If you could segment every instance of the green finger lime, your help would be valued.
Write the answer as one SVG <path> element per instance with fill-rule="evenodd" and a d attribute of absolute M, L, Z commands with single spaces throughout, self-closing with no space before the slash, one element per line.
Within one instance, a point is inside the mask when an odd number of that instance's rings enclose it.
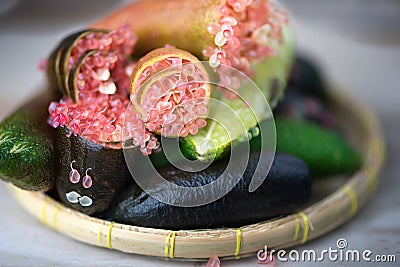
<path fill-rule="evenodd" d="M 318 176 L 324 176 L 351 173 L 357 170 L 362 162 L 362 158 L 358 152 L 350 146 L 346 140 L 342 136 L 335 132 L 324 128 L 314 123 L 302 120 L 286 119 L 279 117 L 275 119 L 277 134 L 277 151 L 288 153 L 303 159 L 309 167 L 313 175 Z M 260 140 L 253 140 L 253 146 L 259 146 Z"/>
<path fill-rule="evenodd" d="M 45 191 L 51 188 L 54 182 L 55 173 L 54 166 L 54 152 L 51 128 L 46 124 L 47 102 L 47 98 L 33 101 L 16 112 L 6 119 L 0 126 L 0 177 L 7 182 L 9 182 L 22 189 L 36 191 Z"/>
<path fill-rule="evenodd" d="M 221 99 L 231 110 L 231 111 L 223 110 L 211 106 L 209 117 L 214 119 L 208 119 L 206 127 L 199 130 L 198 134 L 193 136 L 191 135 L 181 139 L 181 150 L 188 158 L 206 161 L 211 160 L 215 157 L 216 161 L 222 158 L 230 151 L 231 146 L 239 142 L 241 138 L 248 135 L 249 130 L 257 126 L 260 121 L 270 118 L 272 114 L 268 111 L 267 102 L 273 108 L 279 99 L 283 96 L 294 57 L 294 39 L 291 30 L 286 28 L 285 35 L 285 43 L 277 48 L 277 54 L 267 60 L 254 64 L 255 73 L 252 79 L 261 91 L 254 92 L 254 83 L 244 83 L 239 90 L 239 94 L 241 98 L 227 99 L 214 94 L 217 90 L 213 90 L 212 98 Z M 252 105 L 249 106 L 244 103 L 243 99 Z M 236 115 L 232 116 L 232 110 Z"/>

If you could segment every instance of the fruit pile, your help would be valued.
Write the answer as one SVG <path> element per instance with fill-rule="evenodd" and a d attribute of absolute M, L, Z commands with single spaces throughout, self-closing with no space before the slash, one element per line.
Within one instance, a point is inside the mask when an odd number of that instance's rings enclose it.
<path fill-rule="evenodd" d="M 6 119 L 0 126 L 0 178 L 25 190 L 46 191 L 70 208 L 104 219 L 135 225 L 168 229 L 191 229 L 209 227 L 236 227 L 295 212 L 302 208 L 311 197 L 312 178 L 355 172 L 359 166 L 361 159 L 357 152 L 347 144 L 333 115 L 326 107 L 323 80 L 315 67 L 306 60 L 296 59 L 293 38 L 285 12 L 268 0 L 208 0 L 202 1 L 149 0 L 134 2 L 94 24 L 89 29 L 72 34 L 60 42 L 46 62 L 50 90 Z M 144 170 L 142 177 L 151 181 L 160 175 L 172 185 L 189 188 L 206 186 L 215 182 L 222 176 L 229 181 L 238 181 L 233 186 L 229 182 L 218 187 L 228 192 L 214 201 L 193 207 L 178 207 L 149 195 L 132 175 L 139 169 Z M 196 194 L 174 194 L 171 198 L 205 197 L 200 189 Z M 250 193 L 255 175 L 262 171 L 260 184 Z M 158 183 L 151 189 L 161 194 L 166 192 L 164 184 Z M 174 141 L 179 145 L 167 153 L 166 149 L 168 141 Z M 276 136 L 276 158 L 266 159 L 263 152 L 274 153 Z M 193 164 L 200 163 L 207 167 L 197 171 Z M 151 168 L 145 162 L 152 162 Z"/>

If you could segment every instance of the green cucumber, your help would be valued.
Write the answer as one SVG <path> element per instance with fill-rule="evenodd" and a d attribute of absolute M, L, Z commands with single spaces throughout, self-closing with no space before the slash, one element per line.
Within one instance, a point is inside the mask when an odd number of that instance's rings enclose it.
<path fill-rule="evenodd" d="M 4 181 L 9 182 L 22 189 L 36 191 L 44 191 L 48 190 L 53 186 L 55 175 L 54 161 L 55 157 L 53 142 L 55 131 L 46 123 L 47 113 L 47 106 L 50 100 L 48 96 L 53 96 L 46 92 L 38 98 L 32 101 L 17 111 L 5 120 L 0 126 L 0 176 Z"/>
<path fill-rule="evenodd" d="M 181 148 L 183 153 L 189 158 L 204 161 L 208 161 L 213 159 L 218 160 L 222 158 L 229 152 L 232 145 L 234 146 L 240 139 L 247 136 L 249 130 L 257 125 L 259 121 L 271 118 L 271 114 L 266 104 L 266 99 L 273 108 L 283 95 L 294 58 L 295 54 L 294 43 L 292 33 L 288 28 L 285 31 L 285 43 L 279 47 L 277 55 L 263 62 L 259 62 L 253 66 L 255 73 L 253 77 L 254 83 L 260 88 L 261 92 L 256 92 L 253 82 L 244 82 L 239 90 L 239 94 L 242 99 L 238 98 L 232 99 L 223 99 L 223 103 L 233 110 L 233 112 L 228 110 L 225 106 L 211 104 L 209 118 L 214 118 L 207 120 L 207 126 L 199 130 L 198 134 L 193 136 L 191 135 L 181 139 Z M 221 99 L 218 90 L 213 90 L 212 98 Z M 243 100 L 243 99 L 251 105 L 251 109 Z M 204 142 L 212 144 L 208 147 Z"/>
<path fill-rule="evenodd" d="M 337 133 L 333 131 L 325 129 L 315 123 L 303 120 L 287 119 L 280 117 L 276 117 L 275 120 L 277 135 L 277 152 L 284 152 L 299 157 L 307 163 L 311 172 L 315 176 L 324 176 L 351 173 L 357 170 L 360 166 L 362 159 L 359 153 L 348 144 L 344 138 Z M 261 144 L 260 137 L 255 137 L 250 144 L 252 148 L 259 148 Z"/>

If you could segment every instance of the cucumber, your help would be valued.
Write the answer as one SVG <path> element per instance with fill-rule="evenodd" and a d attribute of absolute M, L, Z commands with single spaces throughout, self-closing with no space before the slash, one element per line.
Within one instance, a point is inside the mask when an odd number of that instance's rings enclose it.
<path fill-rule="evenodd" d="M 54 164 L 55 160 L 55 156 L 53 143 L 55 132 L 46 122 L 48 104 L 54 96 L 47 92 L 45 92 L 25 106 L 21 108 L 5 120 L 0 126 L 0 176 L 4 181 L 9 182 L 18 187 L 25 190 L 38 191 L 46 191 L 52 188 L 55 176 L 55 169 Z"/>
<path fill-rule="evenodd" d="M 250 129 L 256 126 L 261 121 L 272 117 L 270 109 L 266 104 L 267 99 L 270 106 L 274 107 L 279 99 L 282 98 L 284 91 L 294 58 L 294 47 L 293 34 L 289 28 L 285 28 L 285 43 L 281 46 L 277 48 L 277 55 L 272 57 L 265 61 L 259 62 L 253 66 L 255 72 L 252 78 L 254 82 L 250 81 L 243 82 L 239 90 L 240 98 L 222 100 L 228 106 L 218 105 L 211 103 L 209 118 L 214 118 L 207 120 L 207 126 L 199 130 L 198 134 L 193 136 L 191 135 L 181 139 L 181 148 L 184 154 L 189 158 L 203 161 L 218 160 L 224 157 L 229 151 L 231 147 L 237 144 L 240 139 L 246 139 Z M 218 90 L 214 89 L 212 98 L 221 99 Z M 254 86 L 254 83 L 260 88 L 261 92 Z M 210 142 L 211 146 L 203 145 Z M 250 108 L 246 103 L 250 103 Z"/>
<path fill-rule="evenodd" d="M 307 202 L 311 195 L 311 176 L 305 163 L 301 160 L 292 156 L 281 154 L 276 155 L 270 171 L 264 181 L 258 189 L 250 194 L 249 187 L 255 169 L 259 160 L 259 152 L 251 152 L 247 167 L 242 177 L 233 189 L 223 197 L 211 203 L 202 206 L 192 207 L 181 207 L 169 205 L 158 201 L 133 184 L 117 197 L 115 203 L 105 212 L 98 217 L 121 223 L 140 226 L 175 230 L 223 227 L 239 227 L 247 224 L 256 223 L 266 219 L 295 212 L 301 209 Z M 159 173 L 167 180 L 180 186 L 187 187 L 196 187 L 211 183 L 217 179 L 227 166 L 227 160 L 214 162 L 206 169 L 200 172 L 186 172 L 169 166 L 158 169 Z M 237 170 L 234 168 L 225 173 L 233 179 L 238 175 Z M 154 190 L 163 190 L 163 185 L 157 185 Z M 201 191 L 199 197 L 203 197 Z"/>
<path fill-rule="evenodd" d="M 326 176 L 331 175 L 352 173 L 360 167 L 362 159 L 359 153 L 350 146 L 342 136 L 332 130 L 328 130 L 312 122 L 303 120 L 287 119 L 280 117 L 276 117 L 275 121 L 277 133 L 277 152 L 283 152 L 291 154 L 300 158 L 306 162 L 313 176 Z M 250 146 L 254 149 L 260 148 L 261 142 L 260 137 L 256 137 L 251 141 Z"/>

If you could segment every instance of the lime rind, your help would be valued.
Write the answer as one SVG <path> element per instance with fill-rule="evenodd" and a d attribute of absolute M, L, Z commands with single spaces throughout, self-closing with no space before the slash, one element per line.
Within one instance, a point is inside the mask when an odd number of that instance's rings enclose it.
<path fill-rule="evenodd" d="M 261 121 L 272 118 L 271 108 L 275 107 L 279 99 L 283 97 L 287 81 L 295 55 L 294 36 L 292 30 L 288 27 L 284 27 L 284 34 L 285 42 L 282 46 L 276 47 L 278 53 L 269 59 L 259 62 L 254 67 L 255 73 L 252 81 L 248 81 L 242 84 L 238 92 L 240 97 L 232 99 L 226 99 L 213 88 L 213 93 L 212 98 L 220 99 L 235 112 L 242 122 L 232 119 L 232 115 L 224 112 L 211 106 L 209 115 L 216 120 L 207 120 L 208 125 L 204 128 L 200 129 L 197 135 L 193 136 L 189 136 L 181 139 L 181 148 L 184 154 L 190 158 L 207 161 L 211 159 L 211 154 L 217 160 L 223 158 L 229 151 L 232 146 L 239 142 L 248 140 L 252 137 L 253 133 Z M 210 140 L 215 144 L 214 148 L 205 149 L 200 145 L 206 140 Z M 241 129 L 242 124 L 246 130 Z M 229 135 L 226 129 L 229 129 Z"/>

